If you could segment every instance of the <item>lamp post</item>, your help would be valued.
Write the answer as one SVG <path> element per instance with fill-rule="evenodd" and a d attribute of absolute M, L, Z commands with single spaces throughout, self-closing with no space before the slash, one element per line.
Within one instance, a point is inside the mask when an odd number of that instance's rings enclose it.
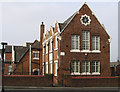
<path fill-rule="evenodd" d="M 2 91 L 0 92 L 4 92 L 4 55 L 5 49 L 5 45 L 7 45 L 7 43 L 3 42 L 1 43 L 2 47 Z"/>

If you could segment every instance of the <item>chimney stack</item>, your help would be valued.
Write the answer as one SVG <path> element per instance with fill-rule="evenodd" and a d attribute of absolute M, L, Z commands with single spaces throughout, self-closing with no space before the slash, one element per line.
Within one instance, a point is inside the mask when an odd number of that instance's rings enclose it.
<path fill-rule="evenodd" d="M 39 56 L 40 54 L 39 58 L 40 56 L 40 63 L 39 61 L 40 65 L 40 70 L 39 71 L 43 70 L 42 69 L 42 50 L 43 46 L 42 45 L 43 41 L 44 29 L 44 25 L 42 21 L 42 24 L 40 26 L 40 51 Z M 41 75 L 41 72 L 40 73 Z"/>
<path fill-rule="evenodd" d="M 42 24 L 40 26 L 40 46 L 43 46 L 42 45 L 43 38 L 44 30 L 44 25 L 42 21 Z M 41 48 L 42 47 L 40 47 L 40 48 Z"/>

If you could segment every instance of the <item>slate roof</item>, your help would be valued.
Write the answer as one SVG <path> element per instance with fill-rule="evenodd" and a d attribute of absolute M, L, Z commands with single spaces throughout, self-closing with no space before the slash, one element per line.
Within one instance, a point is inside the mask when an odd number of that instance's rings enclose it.
<path fill-rule="evenodd" d="M 37 40 L 36 40 L 30 45 L 32 45 L 31 48 L 36 49 L 40 49 L 40 42 Z M 25 55 L 29 49 L 29 45 L 25 50 L 23 54 L 21 56 L 17 62 L 21 62 L 20 61 Z"/>
<path fill-rule="evenodd" d="M 32 45 L 31 43 L 32 47 L 33 48 L 39 49 L 40 47 L 40 42 L 37 40 L 36 39 Z"/>
<path fill-rule="evenodd" d="M 7 45 L 6 47 L 5 45 L 5 53 L 11 53 L 12 51 L 12 46 Z"/>
<path fill-rule="evenodd" d="M 26 46 L 14 46 L 15 54 L 15 61 L 18 62 L 21 60 L 29 49 L 29 45 L 33 45 L 30 47 L 34 49 L 39 49 L 40 47 L 40 42 L 37 40 L 36 40 L 32 43 L 26 43 Z M 5 51 L 5 53 L 12 53 L 12 46 L 10 45 L 11 46 L 6 46 Z"/>
<path fill-rule="evenodd" d="M 17 46 L 13 47 L 15 48 L 15 61 L 18 61 L 22 55 L 23 55 L 27 48 L 22 46 Z"/>
<path fill-rule="evenodd" d="M 78 12 L 79 11 L 76 12 L 66 20 L 65 19 L 64 23 L 58 23 L 60 30 L 61 31 L 63 31 L 72 20 Z"/>

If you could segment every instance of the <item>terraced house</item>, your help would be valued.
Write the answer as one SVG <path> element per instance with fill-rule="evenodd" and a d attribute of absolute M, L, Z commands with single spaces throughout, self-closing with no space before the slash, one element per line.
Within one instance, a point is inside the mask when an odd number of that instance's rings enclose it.
<path fill-rule="evenodd" d="M 24 44 L 26 45 L 22 46 L 18 46 L 10 45 L 6 46 L 5 51 L 5 75 L 12 75 L 10 74 L 15 75 L 38 75 L 40 71 L 39 72 L 40 67 L 39 69 L 40 66 L 39 63 L 40 65 L 39 61 L 40 63 L 39 54 L 40 42 L 37 40 L 36 40 L 32 43 L 28 42 Z"/>
<path fill-rule="evenodd" d="M 104 77 L 106 76 L 110 76 L 110 37 L 106 31 L 104 27 L 99 21 L 91 10 L 86 3 L 81 7 L 81 8 L 66 20 L 62 23 L 57 22 L 55 23 L 55 27 L 51 27 L 49 32 L 47 30 L 45 35 L 44 29 L 44 25 L 42 22 L 41 26 L 41 30 L 40 35 L 41 39 L 40 39 L 42 51 L 41 56 L 41 70 L 43 75 L 46 74 L 52 74 L 54 75 L 56 80 L 62 80 L 62 75 L 67 74 L 67 75 L 76 76 L 100 76 Z"/>

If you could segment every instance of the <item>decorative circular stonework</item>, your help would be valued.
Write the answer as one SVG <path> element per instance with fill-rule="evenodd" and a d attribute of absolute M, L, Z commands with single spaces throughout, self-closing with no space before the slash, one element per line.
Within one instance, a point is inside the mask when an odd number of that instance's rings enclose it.
<path fill-rule="evenodd" d="M 80 20 L 82 24 L 86 25 L 85 26 L 89 25 L 91 21 L 90 16 L 89 16 L 85 14 L 83 15 L 82 15 Z"/>

